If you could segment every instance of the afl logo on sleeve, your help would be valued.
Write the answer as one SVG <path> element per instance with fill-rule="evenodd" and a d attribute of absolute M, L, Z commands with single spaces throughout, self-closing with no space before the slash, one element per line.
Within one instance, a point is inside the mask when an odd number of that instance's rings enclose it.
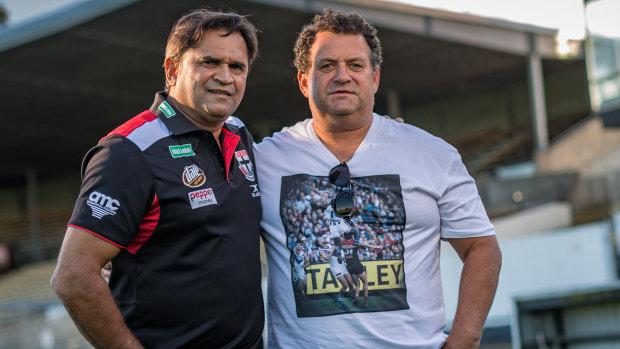
<path fill-rule="evenodd" d="M 239 165 L 239 168 L 245 176 L 248 181 L 255 181 L 255 177 L 253 169 L 253 165 L 246 151 L 246 150 L 235 151 L 235 157 Z"/>
<path fill-rule="evenodd" d="M 95 218 L 100 219 L 106 215 L 115 215 L 120 205 L 119 201 L 96 191 L 93 191 L 89 196 L 87 204 L 92 209 L 92 214 Z"/>
<path fill-rule="evenodd" d="M 198 187 L 202 185 L 206 182 L 206 177 L 203 171 L 199 167 L 194 164 L 184 167 L 184 171 L 182 176 L 183 182 L 186 186 L 193 188 Z"/>

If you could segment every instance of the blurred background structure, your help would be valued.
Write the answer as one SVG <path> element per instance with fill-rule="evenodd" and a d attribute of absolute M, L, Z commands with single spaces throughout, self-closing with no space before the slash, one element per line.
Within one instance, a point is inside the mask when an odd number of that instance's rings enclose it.
<path fill-rule="evenodd" d="M 618 0 L 576 0 L 584 23 L 581 35 L 566 36 L 562 30 L 485 16 L 417 6 L 403 1 L 355 0 L 247 0 L 213 1 L 120 0 L 32 1 L 43 7 L 36 16 L 12 22 L 10 7 L 0 2 L 0 55 L 2 158 L 0 169 L 0 348 L 89 348 L 69 320 L 48 284 L 80 183 L 79 169 L 83 154 L 111 129 L 150 106 L 154 92 L 163 89 L 163 51 L 170 28 L 179 15 L 200 6 L 247 14 L 259 28 L 260 54 L 249 76 L 245 98 L 235 115 L 245 122 L 258 140 L 311 115 L 295 81 L 292 47 L 299 28 L 324 7 L 358 12 L 377 27 L 383 43 L 385 59 L 375 111 L 399 117 L 450 142 L 459 150 L 471 174 L 476 178 L 481 196 L 496 228 L 505 259 L 497 295 L 486 326 L 482 348 L 620 348 L 620 100 L 620 26 L 611 14 L 619 14 Z M 442 248 L 442 272 L 448 329 L 456 308 L 460 262 L 450 248 Z M 561 9 L 547 16 L 563 16 Z"/>

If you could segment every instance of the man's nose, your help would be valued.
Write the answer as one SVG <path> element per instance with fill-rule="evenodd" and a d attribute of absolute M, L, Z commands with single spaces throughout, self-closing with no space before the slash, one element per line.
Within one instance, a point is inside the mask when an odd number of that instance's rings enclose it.
<path fill-rule="evenodd" d="M 350 80 L 351 78 L 348 70 L 346 64 L 338 64 L 336 68 L 336 76 L 335 80 L 338 82 L 346 82 Z"/>
<path fill-rule="evenodd" d="M 230 67 L 226 64 L 222 64 L 219 68 L 214 76 L 214 79 L 223 84 L 231 84 L 233 81 L 232 75 L 230 71 Z"/>

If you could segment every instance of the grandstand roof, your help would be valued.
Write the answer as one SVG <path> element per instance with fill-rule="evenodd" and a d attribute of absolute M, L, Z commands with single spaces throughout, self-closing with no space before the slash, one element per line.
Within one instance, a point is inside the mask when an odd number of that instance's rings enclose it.
<path fill-rule="evenodd" d="M 3 133 L 0 144 L 4 156 L 0 172 L 0 183 L 7 184 L 23 181 L 25 171 L 33 167 L 41 177 L 75 173 L 85 152 L 110 130 L 125 120 L 150 106 L 155 91 L 162 89 L 164 83 L 162 66 L 165 41 L 173 22 L 187 10 L 205 6 L 205 1 L 127 0 L 91 0 L 76 4 L 0 32 L 0 81 L 3 85 L 1 122 Z M 553 51 L 555 31 L 516 23 L 374 0 L 344 0 L 322 1 L 292 0 L 232 0 L 207 2 L 211 9 L 230 10 L 249 15 L 252 22 L 259 28 L 260 54 L 251 71 L 244 100 L 236 113 L 259 138 L 310 115 L 306 101 L 298 90 L 292 65 L 292 46 L 298 30 L 323 7 L 357 11 L 377 26 L 384 48 L 385 58 L 376 110 L 387 112 L 386 91 L 397 90 L 403 106 L 457 96 L 465 91 L 490 91 L 503 84 L 527 79 L 527 55 L 533 51 L 548 59 L 544 61 L 546 70 L 561 69 L 582 59 L 567 61 L 555 59 Z"/>

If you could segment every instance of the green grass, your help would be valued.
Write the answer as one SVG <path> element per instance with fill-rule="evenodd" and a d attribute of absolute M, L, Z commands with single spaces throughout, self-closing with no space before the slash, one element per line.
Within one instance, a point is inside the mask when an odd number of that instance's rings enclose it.
<path fill-rule="evenodd" d="M 355 312 L 373 312 L 405 309 L 409 307 L 402 303 L 400 295 L 395 293 L 378 295 L 369 294 L 368 301 L 368 307 L 361 309 L 353 305 L 351 297 L 348 296 L 343 298 L 344 310 L 337 305 L 337 297 L 335 294 L 333 297 L 307 298 L 302 306 L 297 308 L 298 317 L 307 317 L 333 315 Z M 359 302 L 363 302 L 363 297 L 360 291 Z"/>

